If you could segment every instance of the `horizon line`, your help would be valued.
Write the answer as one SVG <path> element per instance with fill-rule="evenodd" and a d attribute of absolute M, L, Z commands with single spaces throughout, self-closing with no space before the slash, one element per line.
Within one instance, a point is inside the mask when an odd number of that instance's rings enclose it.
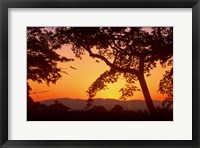
<path fill-rule="evenodd" d="M 143 99 L 129 99 L 123 100 L 112 98 L 95 98 L 92 100 L 114 100 L 123 102 L 126 101 L 146 101 Z M 88 99 L 74 98 L 65 97 L 61 98 L 54 98 L 48 99 L 37 101 L 35 102 L 40 102 L 52 100 L 66 99 L 77 100 L 87 101 Z M 162 100 L 156 99 L 157 100 L 152 99 L 152 101 L 157 101 L 162 102 Z"/>

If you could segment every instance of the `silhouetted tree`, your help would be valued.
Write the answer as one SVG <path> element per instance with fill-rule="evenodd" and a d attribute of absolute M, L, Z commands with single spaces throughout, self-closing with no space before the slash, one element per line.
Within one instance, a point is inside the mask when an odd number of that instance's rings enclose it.
<path fill-rule="evenodd" d="M 58 39 L 57 35 L 55 36 L 54 32 L 45 28 L 39 27 L 27 27 L 27 80 L 31 80 L 36 81 L 41 84 L 43 80 L 44 81 L 49 85 L 51 83 L 56 83 L 56 82 L 62 75 L 62 73 L 66 73 L 58 67 L 58 62 L 68 62 L 72 60 L 62 56 L 57 53 L 56 52 L 57 49 L 61 47 L 61 41 L 62 40 Z M 28 83 L 28 94 L 30 93 L 31 89 L 29 85 Z"/>
<path fill-rule="evenodd" d="M 94 105 L 90 110 L 89 108 L 89 111 L 96 112 L 107 112 L 106 108 L 104 106 L 98 105 L 99 106 Z"/>
<path fill-rule="evenodd" d="M 30 101 L 30 99 L 28 99 L 27 107 L 27 111 L 28 115 L 30 113 L 38 112 L 42 112 L 44 111 L 49 107 L 47 105 L 43 104 L 42 104 L 39 102 Z"/>
<path fill-rule="evenodd" d="M 123 107 L 120 105 L 116 105 L 109 111 L 114 112 L 120 112 L 124 111 Z"/>
<path fill-rule="evenodd" d="M 64 105 L 58 101 L 57 100 L 53 102 L 55 103 L 50 105 L 49 105 L 47 109 L 47 111 L 54 112 L 54 113 L 57 112 L 67 112 L 70 108 Z"/>
<path fill-rule="evenodd" d="M 173 68 L 169 69 L 171 70 L 166 71 L 166 72 L 163 77 L 164 78 L 160 81 L 159 88 L 159 92 L 163 94 L 167 94 L 167 96 L 163 102 L 163 106 L 167 108 L 168 108 L 172 107 L 173 103 Z"/>
<path fill-rule="evenodd" d="M 106 88 L 106 83 L 112 83 L 117 82 L 118 78 L 122 75 L 126 80 L 126 85 L 120 90 L 122 93 L 121 99 L 124 99 L 133 95 L 135 91 L 141 90 L 135 86 L 135 81 L 139 80 L 140 85 L 149 111 L 153 114 L 156 112 L 146 81 L 144 75 L 149 76 L 152 69 L 155 68 L 158 61 L 164 68 L 166 65 L 170 65 L 169 61 L 172 60 L 173 50 L 173 28 L 169 27 L 158 27 L 152 28 L 151 32 L 146 32 L 143 28 L 137 27 L 57 27 L 55 33 L 60 40 L 61 44 L 72 44 L 72 49 L 78 59 L 87 51 L 91 57 L 99 59 L 105 62 L 110 68 L 109 70 L 104 72 L 96 80 L 89 88 L 88 92 L 90 101 L 95 96 L 97 92 Z"/>

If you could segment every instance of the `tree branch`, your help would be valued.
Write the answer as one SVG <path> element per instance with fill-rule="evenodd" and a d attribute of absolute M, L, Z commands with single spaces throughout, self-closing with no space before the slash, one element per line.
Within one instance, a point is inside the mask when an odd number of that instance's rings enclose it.
<path fill-rule="evenodd" d="M 121 71 L 121 72 L 125 72 L 129 73 L 134 74 L 137 76 L 138 76 L 138 71 L 134 69 L 121 68 L 121 67 L 116 66 L 104 57 L 98 54 L 94 54 L 89 47 L 87 47 L 85 48 L 87 52 L 88 52 L 91 57 L 98 58 L 102 60 L 110 67 L 114 70 Z"/>

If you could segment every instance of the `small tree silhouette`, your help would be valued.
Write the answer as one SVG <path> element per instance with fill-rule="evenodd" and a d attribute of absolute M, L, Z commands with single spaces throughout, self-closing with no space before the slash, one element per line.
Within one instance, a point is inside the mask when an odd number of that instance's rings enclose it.
<path fill-rule="evenodd" d="M 54 113 L 57 112 L 67 112 L 70 108 L 64 105 L 57 100 L 53 102 L 55 103 L 50 105 L 49 105 L 47 109 L 47 111 L 54 112 Z"/>
<path fill-rule="evenodd" d="M 99 106 L 94 105 L 90 110 L 89 108 L 89 111 L 96 112 L 107 112 L 106 108 L 104 106 L 98 105 Z"/>
<path fill-rule="evenodd" d="M 120 112 L 124 111 L 123 107 L 119 105 L 116 105 L 109 111 L 114 112 Z"/>

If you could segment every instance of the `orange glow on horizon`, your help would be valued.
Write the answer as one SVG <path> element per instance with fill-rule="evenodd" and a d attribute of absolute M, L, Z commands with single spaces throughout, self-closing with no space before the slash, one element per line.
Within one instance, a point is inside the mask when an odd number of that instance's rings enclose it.
<path fill-rule="evenodd" d="M 96 59 L 89 57 L 87 53 L 82 56 L 82 60 L 75 58 L 69 46 L 64 46 L 57 52 L 60 54 L 69 58 L 74 58 L 75 61 L 59 64 L 59 67 L 64 71 L 68 73 L 67 75 L 63 73 L 63 77 L 56 82 L 56 84 L 51 84 L 48 87 L 45 82 L 39 84 L 36 82 L 28 81 L 32 89 L 32 93 L 31 97 L 36 101 L 40 101 L 50 99 L 62 98 L 85 99 L 89 99 L 86 92 L 90 85 L 105 71 L 110 68 L 102 61 L 97 62 Z M 152 76 L 145 77 L 151 96 L 153 100 L 163 100 L 166 96 L 161 94 L 157 91 L 160 79 L 162 79 L 163 75 L 168 68 L 163 68 L 157 63 L 157 67 L 150 72 Z M 125 85 L 125 80 L 121 76 L 117 82 L 113 84 L 108 84 L 108 89 L 98 92 L 95 98 L 107 98 L 118 99 L 122 94 L 118 91 Z M 127 100 L 144 100 L 142 90 L 134 93 L 134 97 L 127 98 Z M 34 94 L 34 92 L 38 92 L 40 91 L 49 91 L 42 93 Z M 136 86 L 140 87 L 138 80 Z M 71 66 L 77 69 L 70 68 Z"/>

